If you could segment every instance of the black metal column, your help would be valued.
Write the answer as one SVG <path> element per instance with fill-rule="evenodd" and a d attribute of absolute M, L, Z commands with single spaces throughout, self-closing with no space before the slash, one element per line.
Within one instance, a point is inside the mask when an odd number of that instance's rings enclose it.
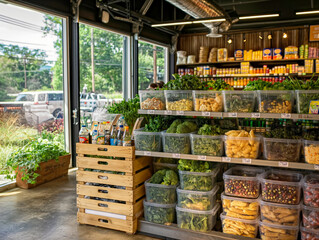
<path fill-rule="evenodd" d="M 132 38 L 132 70 L 133 76 L 132 81 L 133 79 L 132 88 L 132 97 L 135 97 L 136 94 L 138 94 L 138 88 L 139 84 L 138 77 L 138 36 L 136 33 Z"/>
<path fill-rule="evenodd" d="M 170 50 L 169 55 L 169 76 L 168 81 L 172 79 L 173 79 L 172 74 L 176 73 L 175 72 L 175 56 L 174 52 L 171 52 Z"/>
<path fill-rule="evenodd" d="M 79 67 L 80 69 L 79 58 L 79 24 L 74 22 L 70 18 L 69 25 L 69 55 L 70 77 L 70 95 L 71 117 L 71 136 L 72 158 L 72 166 L 75 167 L 76 165 L 76 144 L 79 138 L 80 122 L 80 101 L 79 97 L 80 89 L 80 74 Z"/>

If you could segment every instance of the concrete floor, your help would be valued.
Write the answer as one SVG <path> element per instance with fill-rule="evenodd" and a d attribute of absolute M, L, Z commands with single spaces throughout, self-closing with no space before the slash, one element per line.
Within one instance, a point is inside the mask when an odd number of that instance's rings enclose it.
<path fill-rule="evenodd" d="M 130 235 L 120 232 L 92 226 L 78 224 L 76 219 L 77 207 L 76 208 L 75 171 L 66 176 L 45 184 L 39 186 L 33 189 L 27 190 L 16 188 L 6 192 L 0 193 L 0 240 L 61 240 L 63 239 L 74 240 L 152 240 L 153 238 L 141 235 Z"/>

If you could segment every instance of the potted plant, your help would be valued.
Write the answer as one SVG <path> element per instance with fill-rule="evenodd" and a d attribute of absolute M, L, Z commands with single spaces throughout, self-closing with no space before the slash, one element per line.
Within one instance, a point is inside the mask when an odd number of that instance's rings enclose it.
<path fill-rule="evenodd" d="M 16 184 L 21 188 L 27 189 L 32 188 L 43 183 L 47 182 L 59 177 L 67 174 L 70 162 L 70 155 L 60 147 L 58 143 L 51 142 L 46 139 L 39 138 L 31 141 L 23 147 L 19 149 L 11 154 L 2 173 L 3 174 L 7 174 L 7 178 L 12 180 L 16 177 Z M 9 175 L 13 172 L 16 173 L 13 175 Z"/>

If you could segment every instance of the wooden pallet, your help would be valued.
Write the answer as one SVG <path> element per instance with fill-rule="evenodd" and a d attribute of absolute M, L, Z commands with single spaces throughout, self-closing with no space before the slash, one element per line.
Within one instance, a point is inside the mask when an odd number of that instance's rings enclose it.
<path fill-rule="evenodd" d="M 78 210 L 77 219 L 79 223 L 93 225 L 123 231 L 132 234 L 136 233 L 138 218 L 143 212 L 143 201 L 145 194 L 144 181 L 151 177 L 152 172 L 151 165 L 151 157 L 139 157 L 135 158 L 135 147 L 125 147 L 104 145 L 86 144 L 80 144 L 78 143 L 76 147 L 77 155 L 77 164 L 78 168 L 77 175 L 77 192 L 78 196 L 77 201 Z M 104 184 L 109 186 L 92 186 L 91 183 L 100 184 Z M 95 172 L 88 169 L 104 171 L 110 172 Z M 107 199 L 112 201 L 104 201 L 100 199 Z M 111 173 L 113 172 L 121 172 L 122 174 Z M 122 202 L 115 202 L 111 200 L 116 200 Z M 99 199 L 91 199 L 93 198 L 101 198 Z"/>

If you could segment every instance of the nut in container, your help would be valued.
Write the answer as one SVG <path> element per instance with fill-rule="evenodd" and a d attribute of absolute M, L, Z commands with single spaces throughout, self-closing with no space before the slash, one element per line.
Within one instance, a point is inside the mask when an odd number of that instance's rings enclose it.
<path fill-rule="evenodd" d="M 273 90 L 269 91 L 259 90 L 257 91 L 258 97 L 258 106 L 259 112 L 264 113 L 291 113 L 292 111 L 294 100 L 294 92 L 292 91 L 285 91 Z"/>
<path fill-rule="evenodd" d="M 183 111 L 192 111 L 193 109 L 193 103 L 192 94 L 192 90 L 166 90 L 164 91 L 166 102 L 166 110 Z"/>
<path fill-rule="evenodd" d="M 222 92 L 220 91 L 193 91 L 194 106 L 195 110 L 195 111 L 214 112 L 222 112 L 223 110 L 223 99 Z"/>
<path fill-rule="evenodd" d="M 164 91 L 160 90 L 140 90 L 139 92 L 141 109 L 150 110 L 165 110 L 165 102 Z"/>
<path fill-rule="evenodd" d="M 315 174 L 310 174 L 305 176 L 302 182 L 303 188 L 304 205 L 305 204 L 307 206 L 319 208 L 319 175 Z"/>

